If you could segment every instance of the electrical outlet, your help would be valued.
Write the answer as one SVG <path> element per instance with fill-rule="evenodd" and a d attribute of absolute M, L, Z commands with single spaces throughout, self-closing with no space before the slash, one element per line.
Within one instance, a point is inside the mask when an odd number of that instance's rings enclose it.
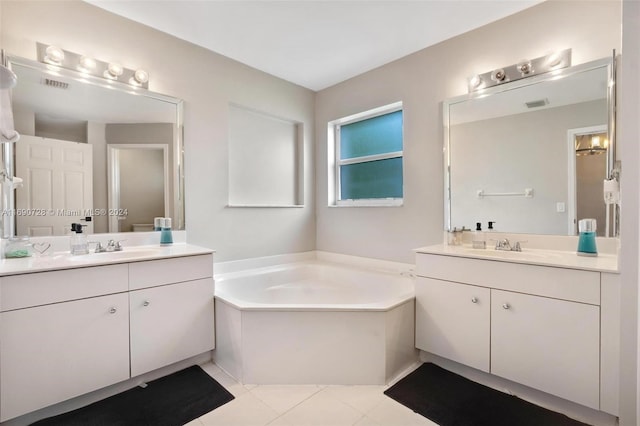
<path fill-rule="evenodd" d="M 557 213 L 564 213 L 566 210 L 566 206 L 564 202 L 557 202 L 556 205 L 556 209 Z"/>

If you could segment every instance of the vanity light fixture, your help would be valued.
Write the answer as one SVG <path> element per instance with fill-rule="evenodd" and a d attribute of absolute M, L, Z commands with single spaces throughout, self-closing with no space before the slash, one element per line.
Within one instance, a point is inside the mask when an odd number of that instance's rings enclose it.
<path fill-rule="evenodd" d="M 505 67 L 497 68 L 493 71 L 473 76 L 468 81 L 468 91 L 470 93 L 501 84 L 544 73 L 567 67 L 571 65 L 571 49 L 565 49 L 548 55 L 529 60 L 523 60 L 516 64 Z"/>
<path fill-rule="evenodd" d="M 121 64 L 114 62 L 112 62 L 107 65 L 107 69 L 103 72 L 104 77 L 109 79 L 116 80 L 123 74 L 124 70 L 124 69 Z"/>
<path fill-rule="evenodd" d="M 95 69 L 97 65 L 95 60 L 92 58 L 85 56 L 81 56 L 79 62 L 78 70 L 85 73 L 90 73 Z"/>
<path fill-rule="evenodd" d="M 54 65 L 61 66 L 65 58 L 64 52 L 61 48 L 51 45 L 46 48 L 45 53 L 44 62 Z"/>
<path fill-rule="evenodd" d="M 137 69 L 132 76 L 129 81 L 130 84 L 138 86 L 147 82 L 148 82 L 149 77 L 148 72 L 142 69 Z"/>
<path fill-rule="evenodd" d="M 524 60 L 517 64 L 517 68 L 519 72 L 520 72 L 522 76 L 525 76 L 531 73 L 533 70 L 531 62 L 532 61 Z"/>
<path fill-rule="evenodd" d="M 95 59 L 91 57 L 64 50 L 58 47 L 37 42 L 38 61 L 57 66 L 57 67 L 80 71 L 87 77 L 97 77 L 101 79 L 105 79 L 109 82 L 119 82 L 137 88 L 149 89 L 149 76 L 147 71 L 139 69 L 137 70 L 126 68 L 116 62 L 106 62 Z"/>

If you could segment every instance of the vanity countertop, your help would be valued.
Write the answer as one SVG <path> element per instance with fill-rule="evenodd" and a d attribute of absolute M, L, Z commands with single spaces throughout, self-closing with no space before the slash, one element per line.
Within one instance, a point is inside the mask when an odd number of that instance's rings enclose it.
<path fill-rule="evenodd" d="M 525 249 L 521 252 L 501 251 L 490 249 L 474 249 L 467 245 L 452 245 L 440 244 L 416 249 L 416 253 L 463 257 L 495 261 L 507 262 L 556 267 L 612 273 L 619 273 L 617 255 L 607 254 L 600 254 L 596 257 L 579 256 L 574 252 L 566 251 L 535 249 Z"/>
<path fill-rule="evenodd" d="M 20 274 L 78 268 L 162 259 L 167 258 L 209 254 L 214 253 L 214 250 L 184 243 L 180 243 L 167 246 L 128 246 L 118 252 L 93 253 L 82 255 L 73 256 L 66 252 L 57 252 L 50 255 L 5 259 L 0 260 L 0 276 L 15 275 Z"/>

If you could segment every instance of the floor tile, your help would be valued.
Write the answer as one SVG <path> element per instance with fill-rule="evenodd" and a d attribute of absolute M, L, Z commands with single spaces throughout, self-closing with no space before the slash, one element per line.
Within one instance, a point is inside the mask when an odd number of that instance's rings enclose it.
<path fill-rule="evenodd" d="M 363 416 L 359 421 L 354 424 L 354 426 L 383 426 L 383 425 L 377 422 L 366 416 Z"/>
<path fill-rule="evenodd" d="M 206 372 L 236 397 L 237 397 L 249 391 L 247 388 L 230 376 L 221 369 L 214 364 L 209 363 L 201 366 L 205 372 Z"/>
<path fill-rule="evenodd" d="M 381 425 L 406 426 L 438 426 L 437 424 L 422 416 L 414 412 L 408 408 L 398 403 L 391 398 L 385 397 L 380 404 L 368 413 L 367 416 L 368 417 Z"/>
<path fill-rule="evenodd" d="M 296 426 L 351 426 L 362 418 L 362 413 L 333 397 L 327 393 L 323 389 L 282 415 L 281 424 L 285 425 L 289 423 Z"/>
<path fill-rule="evenodd" d="M 250 393 L 246 392 L 230 402 L 221 406 L 199 418 L 199 421 L 205 426 L 222 426 L 264 426 L 268 424 L 278 417 L 278 413 L 266 405 L 256 397 Z"/>
<path fill-rule="evenodd" d="M 321 390 L 318 386 L 312 385 L 261 385 L 250 390 L 251 393 L 277 412 L 281 414 L 291 409 Z"/>
<path fill-rule="evenodd" d="M 203 426 L 199 419 L 194 419 L 194 420 L 184 425 L 185 426 Z"/>
<path fill-rule="evenodd" d="M 382 402 L 382 399 L 389 398 L 383 394 L 386 386 L 382 385 L 378 386 L 346 386 L 332 385 L 327 387 L 324 391 L 328 394 L 356 409 L 363 414 L 367 414 L 369 412 Z"/>

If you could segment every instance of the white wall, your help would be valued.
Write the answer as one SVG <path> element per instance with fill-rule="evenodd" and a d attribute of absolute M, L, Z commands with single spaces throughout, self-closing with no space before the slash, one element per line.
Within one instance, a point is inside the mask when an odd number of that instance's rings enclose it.
<path fill-rule="evenodd" d="M 112 14 L 80 1 L 21 1 L 3 0 L 0 27 L 0 46 L 11 54 L 36 60 L 36 41 L 54 44 L 71 51 L 92 55 L 101 60 L 119 60 L 126 68 L 146 68 L 150 74 L 150 90 L 181 98 L 185 101 L 184 123 L 186 183 L 186 227 L 189 242 L 217 249 L 216 260 L 221 261 L 311 250 L 315 248 L 314 198 L 312 154 L 314 93 L 191 44 Z M 266 113 L 304 123 L 305 153 L 305 207 L 296 209 L 227 209 L 228 174 L 227 117 L 230 103 L 240 104 Z"/>
<path fill-rule="evenodd" d="M 319 92 L 316 97 L 317 199 L 317 246 L 320 250 L 413 263 L 413 248 L 441 242 L 444 226 L 443 215 L 442 100 L 466 93 L 466 78 L 471 75 L 515 63 L 525 57 L 534 58 L 562 48 L 572 48 L 573 65 L 610 56 L 613 48 L 620 49 L 620 3 L 611 1 L 591 1 L 569 2 L 551 0 L 497 22 L 446 41 Z M 396 101 L 404 101 L 404 206 L 392 208 L 347 208 L 327 207 L 327 122 Z"/>

